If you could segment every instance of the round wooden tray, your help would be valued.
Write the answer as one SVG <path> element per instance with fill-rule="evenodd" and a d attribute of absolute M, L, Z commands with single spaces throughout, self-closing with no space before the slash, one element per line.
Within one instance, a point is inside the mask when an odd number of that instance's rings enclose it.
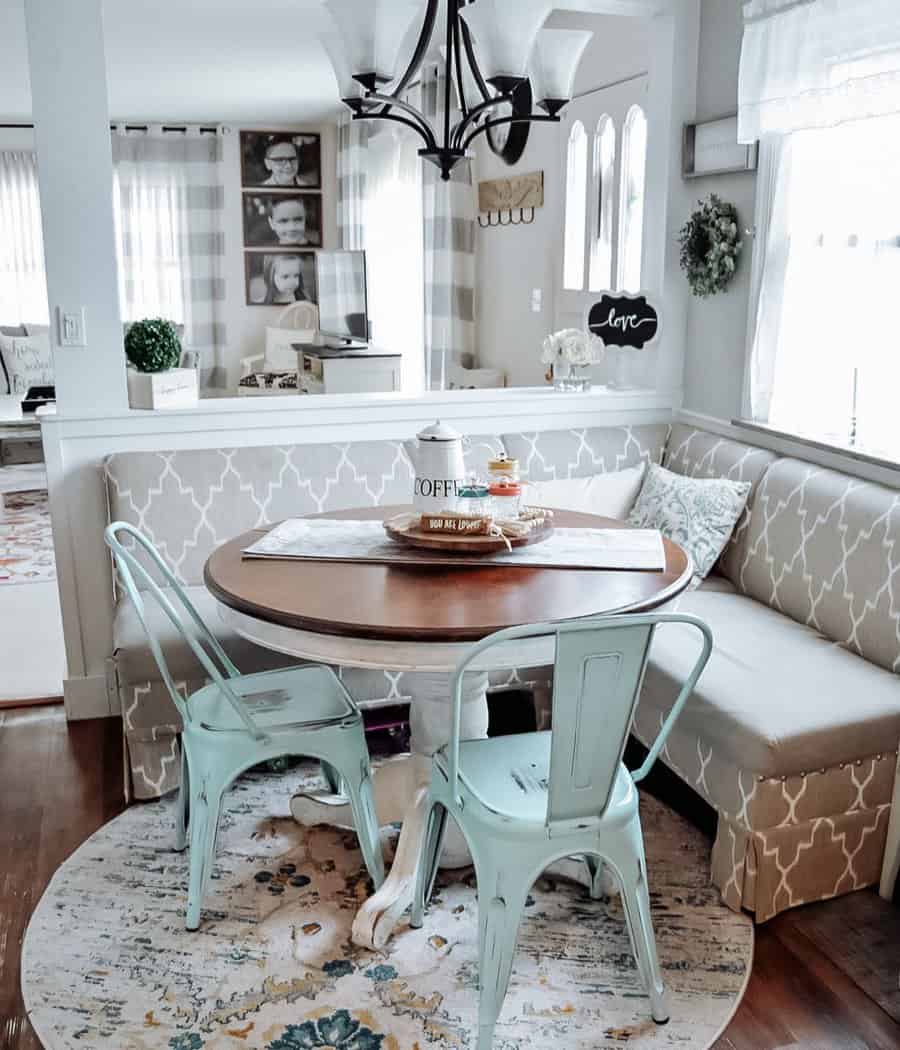
<path fill-rule="evenodd" d="M 502 538 L 484 535 L 457 536 L 450 534 L 430 532 L 418 527 L 402 530 L 393 527 L 390 521 L 385 521 L 384 526 L 387 533 L 393 540 L 413 547 L 450 553 L 467 554 L 487 554 L 508 551 L 507 543 Z M 509 543 L 512 548 L 523 547 L 544 541 L 553 533 L 553 527 L 551 519 L 546 519 L 543 524 L 534 528 L 524 537 L 509 537 Z"/>

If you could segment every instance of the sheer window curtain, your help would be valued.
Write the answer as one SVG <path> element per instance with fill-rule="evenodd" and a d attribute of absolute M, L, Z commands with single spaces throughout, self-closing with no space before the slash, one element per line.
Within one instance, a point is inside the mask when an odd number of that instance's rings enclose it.
<path fill-rule="evenodd" d="M 423 164 L 425 264 L 425 381 L 427 389 L 446 389 L 457 371 L 477 366 L 475 314 L 475 238 L 476 206 L 474 190 L 473 160 L 469 159 L 457 163 L 449 181 L 443 181 L 437 168 L 428 162 Z M 422 71 L 421 108 L 435 127 L 440 127 L 443 119 L 444 82 L 435 69 Z M 459 114 L 451 114 L 452 122 Z"/>
<path fill-rule="evenodd" d="M 34 153 L 29 151 L 0 151 L 0 325 L 49 324 L 48 300 L 43 252 L 37 165 Z"/>
<path fill-rule="evenodd" d="M 119 254 L 120 302 L 124 321 L 134 321 L 145 317 L 162 316 L 184 326 L 184 347 L 199 352 L 201 387 L 218 388 L 226 386 L 226 348 L 223 209 L 224 185 L 220 134 L 200 133 L 199 129 L 165 132 L 159 126 L 137 131 L 116 128 L 112 138 L 114 171 L 113 189 Z"/>
<path fill-rule="evenodd" d="M 797 203 L 803 196 L 792 191 L 801 176 L 796 169 L 801 148 L 809 155 L 809 134 L 850 122 L 862 122 L 900 112 L 900 3 L 896 0 L 752 0 L 744 5 L 744 27 L 739 78 L 738 139 L 743 142 L 761 141 L 755 222 L 757 235 L 752 266 L 747 363 L 744 384 L 744 412 L 759 422 L 772 422 L 773 391 L 779 376 L 787 375 L 777 359 L 787 345 L 791 319 L 785 313 L 786 304 L 796 301 L 802 251 L 819 236 L 797 228 Z M 846 167 L 838 150 L 827 159 L 820 155 L 824 168 L 808 177 L 811 188 L 831 186 L 831 195 L 816 193 L 822 209 L 820 233 L 837 221 L 846 237 L 853 237 L 859 198 L 848 197 L 849 188 L 835 181 L 835 165 Z M 824 354 L 827 342 L 817 348 Z"/>
<path fill-rule="evenodd" d="M 366 251 L 369 313 L 375 345 L 397 350 L 403 355 L 402 381 L 405 392 L 418 393 L 425 387 L 423 259 L 422 177 L 417 138 L 411 133 L 388 124 L 371 124 L 344 118 L 339 129 L 338 177 L 339 185 L 338 220 L 341 248 Z"/>

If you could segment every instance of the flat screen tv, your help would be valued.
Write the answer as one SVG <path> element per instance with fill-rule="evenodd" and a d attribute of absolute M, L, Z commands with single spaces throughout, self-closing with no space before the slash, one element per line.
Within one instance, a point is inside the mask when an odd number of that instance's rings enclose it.
<path fill-rule="evenodd" d="M 344 345 L 367 344 L 369 336 L 367 301 L 366 260 L 364 251 L 319 251 L 316 256 L 316 267 L 319 319 L 319 330 L 325 341 L 332 340 Z"/>

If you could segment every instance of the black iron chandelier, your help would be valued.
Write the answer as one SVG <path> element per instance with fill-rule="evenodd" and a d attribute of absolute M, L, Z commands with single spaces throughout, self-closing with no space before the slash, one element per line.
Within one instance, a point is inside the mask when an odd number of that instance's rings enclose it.
<path fill-rule="evenodd" d="M 389 120 L 413 129 L 425 141 L 419 155 L 437 166 L 446 181 L 478 135 L 486 134 L 492 150 L 513 165 L 524 151 L 531 123 L 560 121 L 559 112 L 570 99 L 577 65 L 592 35 L 589 31 L 543 27 L 551 10 L 565 4 L 544 0 L 445 0 L 445 31 L 437 31 L 442 0 L 324 0 L 332 25 L 321 37 L 334 67 L 343 103 L 352 111 L 354 120 Z M 405 98 L 426 65 L 432 63 L 441 71 L 442 110 L 438 127 Z M 454 120 L 454 92 L 458 118 Z"/>

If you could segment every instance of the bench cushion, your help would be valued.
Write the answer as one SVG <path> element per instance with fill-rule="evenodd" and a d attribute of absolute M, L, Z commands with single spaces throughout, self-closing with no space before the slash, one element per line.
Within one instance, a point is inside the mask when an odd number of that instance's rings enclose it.
<path fill-rule="evenodd" d="M 745 541 L 737 585 L 742 591 L 800 623 L 806 624 L 883 668 L 900 673 L 900 491 L 786 457 L 773 462 L 759 486 Z M 895 688 L 900 694 L 900 682 L 894 679 Z"/>
<path fill-rule="evenodd" d="M 642 463 L 660 463 L 668 434 L 669 424 L 643 424 L 634 426 L 606 427 L 503 434 L 503 442 L 510 457 L 519 459 L 521 475 L 530 480 L 542 480 L 585 477 L 602 473 L 616 471 Z"/>
<path fill-rule="evenodd" d="M 698 738 L 721 761 L 757 776 L 778 777 L 831 767 L 895 749 L 900 732 L 900 684 L 896 676 L 835 645 L 817 631 L 739 593 L 722 581 L 717 588 L 701 588 L 679 599 L 678 610 L 699 616 L 712 628 L 714 652 L 676 727 L 680 733 Z M 674 624 L 657 630 L 640 702 L 644 725 L 651 711 L 655 725 L 670 708 L 700 649 L 695 630 Z M 713 799 L 726 809 L 733 802 Z"/>

